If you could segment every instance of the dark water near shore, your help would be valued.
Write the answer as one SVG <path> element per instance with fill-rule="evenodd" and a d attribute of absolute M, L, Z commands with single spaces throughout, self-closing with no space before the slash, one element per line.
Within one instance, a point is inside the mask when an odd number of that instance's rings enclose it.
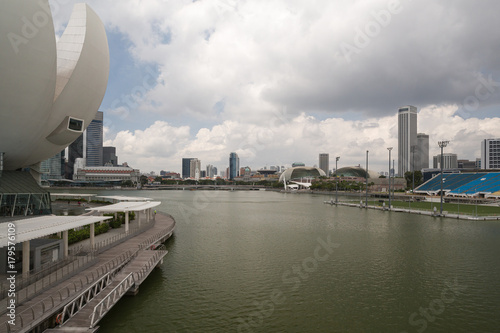
<path fill-rule="evenodd" d="M 223 191 L 148 191 L 116 192 L 109 191 L 98 193 L 152 197 L 163 202 L 159 209 L 173 215 L 177 222 L 175 236 L 166 243 L 169 251 L 161 268 L 154 271 L 142 286 L 137 296 L 124 298 L 110 312 L 100 324 L 100 332 L 400 332 L 500 332 L 500 223 L 443 219 L 398 213 L 330 206 L 322 203 L 330 197 L 306 194 L 288 194 L 258 191 L 227 192 Z"/>

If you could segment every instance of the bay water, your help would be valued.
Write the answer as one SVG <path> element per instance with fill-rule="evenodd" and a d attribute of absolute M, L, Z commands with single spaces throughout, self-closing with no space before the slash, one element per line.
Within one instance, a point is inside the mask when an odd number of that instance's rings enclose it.
<path fill-rule="evenodd" d="M 149 197 L 163 202 L 156 210 L 171 214 L 177 222 L 174 236 L 165 243 L 169 252 L 160 268 L 155 270 L 141 286 L 136 296 L 123 298 L 99 324 L 101 332 L 380 332 L 500 332 L 500 222 L 457 220 L 329 205 L 323 203 L 331 197 L 312 194 L 297 194 L 260 191 L 101 191 L 99 195 L 128 195 Z"/>

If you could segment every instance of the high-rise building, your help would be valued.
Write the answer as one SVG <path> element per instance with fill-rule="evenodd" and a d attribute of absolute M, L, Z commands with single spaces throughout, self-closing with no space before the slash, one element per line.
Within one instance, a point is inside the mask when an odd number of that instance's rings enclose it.
<path fill-rule="evenodd" d="M 238 153 L 232 152 L 229 157 L 229 179 L 231 180 L 239 176 L 239 158 L 237 154 Z"/>
<path fill-rule="evenodd" d="M 217 174 L 217 168 L 210 164 L 209 163 L 206 167 L 206 177 L 210 178 L 214 178 Z"/>
<path fill-rule="evenodd" d="M 97 166 L 103 166 L 103 111 L 98 111 L 86 130 L 87 134 L 86 139 L 86 166 L 92 167 Z"/>
<path fill-rule="evenodd" d="M 194 158 L 190 160 L 190 177 L 195 179 L 197 180 L 200 178 L 201 174 L 201 161 L 196 158 Z"/>
<path fill-rule="evenodd" d="M 500 169 L 500 139 L 486 139 L 481 142 L 481 169 Z"/>
<path fill-rule="evenodd" d="M 112 166 L 118 166 L 118 158 L 116 155 L 116 147 L 113 147 L 109 146 L 107 147 L 103 147 L 103 165 L 105 165 L 109 163 Z"/>
<path fill-rule="evenodd" d="M 429 135 L 422 133 L 417 133 L 417 145 L 415 149 L 414 158 L 415 158 L 414 165 L 414 171 L 418 171 L 429 168 Z"/>
<path fill-rule="evenodd" d="M 405 106 L 399 108 L 398 113 L 398 176 L 403 177 L 406 172 L 411 171 L 412 160 L 411 157 L 411 147 L 417 145 L 417 108 L 413 106 Z"/>
<path fill-rule="evenodd" d="M 457 154 L 449 153 L 444 153 L 443 156 L 443 169 L 447 170 L 448 169 L 457 169 L 458 167 L 458 161 Z M 441 154 L 439 154 L 433 157 L 433 168 L 441 169 Z"/>
<path fill-rule="evenodd" d="M 42 174 L 41 176 L 42 180 L 55 179 L 61 179 L 62 177 L 61 161 L 64 157 L 63 158 L 64 151 L 58 153 L 54 156 L 46 160 L 41 162 L 40 167 Z"/>
<path fill-rule="evenodd" d="M 319 168 L 323 170 L 328 177 L 329 175 L 329 154 L 327 153 L 320 153 L 319 156 Z"/>
<path fill-rule="evenodd" d="M 456 162 L 458 162 L 458 168 L 461 169 L 467 169 L 472 170 L 476 169 L 476 160 L 471 161 L 471 160 L 460 159 Z"/>
<path fill-rule="evenodd" d="M 84 134 L 81 134 L 77 139 L 68 146 L 68 150 L 67 163 L 65 173 L 65 179 L 73 179 L 73 175 L 75 171 L 75 160 L 84 158 L 84 151 L 85 153 L 84 146 Z"/>
<path fill-rule="evenodd" d="M 190 162 L 195 158 L 183 158 L 182 161 L 182 177 L 183 179 L 191 177 L 190 176 L 190 170 L 191 166 Z"/>

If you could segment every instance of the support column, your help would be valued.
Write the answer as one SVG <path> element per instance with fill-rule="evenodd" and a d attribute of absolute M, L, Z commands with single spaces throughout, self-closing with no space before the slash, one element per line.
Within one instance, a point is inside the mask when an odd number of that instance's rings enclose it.
<path fill-rule="evenodd" d="M 141 211 L 137 211 L 137 215 L 138 227 L 140 228 L 141 223 L 141 219 L 142 213 Z"/>
<path fill-rule="evenodd" d="M 125 214 L 125 232 L 128 233 L 129 229 L 129 211 L 126 211 Z"/>
<path fill-rule="evenodd" d="M 66 259 L 67 258 L 69 254 L 68 235 L 68 230 L 64 230 L 66 231 L 63 231 L 63 237 L 64 255 L 64 259 Z"/>
<path fill-rule="evenodd" d="M 28 241 L 24 241 L 22 247 L 23 252 L 22 255 L 22 271 L 23 278 L 25 278 L 29 276 L 30 258 L 30 244 L 29 239 Z"/>
<path fill-rule="evenodd" d="M 95 250 L 94 249 L 95 243 L 95 223 L 91 223 L 93 224 L 90 224 L 90 243 L 91 251 Z"/>

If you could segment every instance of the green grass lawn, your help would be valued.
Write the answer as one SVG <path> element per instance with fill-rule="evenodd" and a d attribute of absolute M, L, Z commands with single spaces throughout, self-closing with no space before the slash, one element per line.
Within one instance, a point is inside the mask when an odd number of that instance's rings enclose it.
<path fill-rule="evenodd" d="M 456 214 L 458 213 L 466 215 L 476 215 L 476 208 L 478 216 L 483 216 L 500 215 L 500 206 L 485 206 L 469 204 L 443 203 L 443 211 L 447 211 L 449 213 Z M 402 208 L 408 208 L 422 210 L 426 210 L 433 211 L 435 206 L 437 211 L 441 210 L 440 209 L 440 202 L 414 202 L 392 201 L 393 207 Z M 369 201 L 369 205 L 374 205 L 383 206 L 379 201 Z M 388 205 L 388 202 L 385 203 Z"/>

